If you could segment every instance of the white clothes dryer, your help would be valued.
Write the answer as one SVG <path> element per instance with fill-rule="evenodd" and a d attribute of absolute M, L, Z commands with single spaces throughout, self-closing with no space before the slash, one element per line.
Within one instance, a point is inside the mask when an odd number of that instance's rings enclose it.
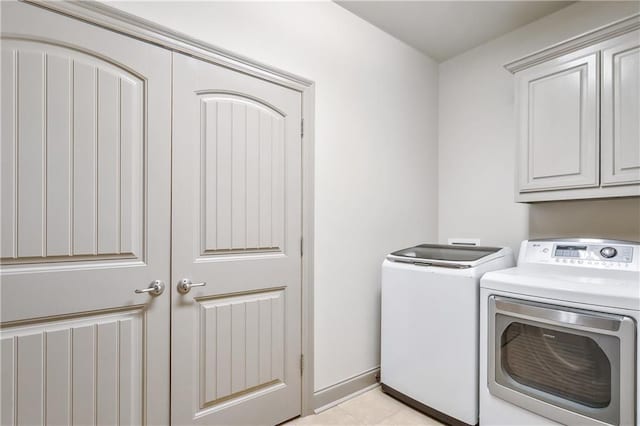
<path fill-rule="evenodd" d="M 525 240 L 521 246 L 517 267 L 485 274 L 481 281 L 480 330 L 480 422 L 483 426 L 504 425 L 637 425 L 640 406 L 638 387 L 640 368 L 637 356 L 640 350 L 637 334 L 637 324 L 640 319 L 640 243 L 622 241 L 583 239 Z"/>

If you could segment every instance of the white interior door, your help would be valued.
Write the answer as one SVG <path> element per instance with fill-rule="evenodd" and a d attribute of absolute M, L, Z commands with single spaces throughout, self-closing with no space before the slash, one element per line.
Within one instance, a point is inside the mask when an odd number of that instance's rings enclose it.
<path fill-rule="evenodd" d="M 179 425 L 196 424 L 276 424 L 300 414 L 301 406 L 301 135 L 301 93 L 231 70 L 179 54 L 174 54 L 173 94 L 174 104 L 173 145 L 173 181 L 172 286 L 184 279 L 207 285 L 192 287 L 188 293 L 172 292 L 172 422 Z"/>
<path fill-rule="evenodd" d="M 169 290 L 157 296 L 133 291 L 146 288 L 155 280 L 169 281 L 170 183 L 171 57 L 169 51 L 34 6 L 15 2 L 2 2 L 2 57 L 1 209 L 1 401 L 1 425 L 77 424 L 167 424 L 169 420 Z"/>

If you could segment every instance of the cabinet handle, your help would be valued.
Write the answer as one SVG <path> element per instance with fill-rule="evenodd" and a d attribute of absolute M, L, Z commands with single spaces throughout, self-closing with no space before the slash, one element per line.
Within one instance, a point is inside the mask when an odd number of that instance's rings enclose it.
<path fill-rule="evenodd" d="M 149 287 L 145 289 L 136 289 L 135 292 L 136 294 L 149 293 L 149 294 L 154 296 L 158 296 L 162 294 L 165 288 L 165 287 L 164 283 L 160 280 L 156 280 L 151 283 Z"/>
<path fill-rule="evenodd" d="M 178 283 L 177 289 L 180 294 L 186 294 L 190 291 L 192 287 L 201 287 L 206 285 L 207 283 L 206 282 L 192 283 L 191 279 L 185 278 Z"/>

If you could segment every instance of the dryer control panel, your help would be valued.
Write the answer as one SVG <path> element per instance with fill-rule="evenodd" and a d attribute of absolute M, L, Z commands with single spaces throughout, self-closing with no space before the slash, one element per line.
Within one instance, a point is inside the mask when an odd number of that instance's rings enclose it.
<path fill-rule="evenodd" d="M 612 240 L 584 239 L 568 239 L 566 240 L 534 240 L 524 241 L 521 247 L 518 264 L 527 263 L 553 264 L 570 266 L 631 271 L 640 271 L 640 243 Z"/>

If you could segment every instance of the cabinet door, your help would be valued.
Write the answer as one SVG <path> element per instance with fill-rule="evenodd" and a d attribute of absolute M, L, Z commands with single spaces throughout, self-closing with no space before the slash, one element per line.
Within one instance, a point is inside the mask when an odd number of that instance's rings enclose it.
<path fill-rule="evenodd" d="M 614 40 L 611 47 L 604 49 L 602 53 L 602 114 L 601 118 L 602 132 L 601 148 L 602 152 L 602 185 L 640 184 L 640 31 L 637 31 Z"/>
<path fill-rule="evenodd" d="M 519 192 L 526 192 L 578 188 L 595 187 L 599 185 L 598 112 L 598 52 L 591 49 L 577 52 L 568 58 L 561 58 L 532 68 L 521 73 L 518 78 L 519 124 Z"/>

